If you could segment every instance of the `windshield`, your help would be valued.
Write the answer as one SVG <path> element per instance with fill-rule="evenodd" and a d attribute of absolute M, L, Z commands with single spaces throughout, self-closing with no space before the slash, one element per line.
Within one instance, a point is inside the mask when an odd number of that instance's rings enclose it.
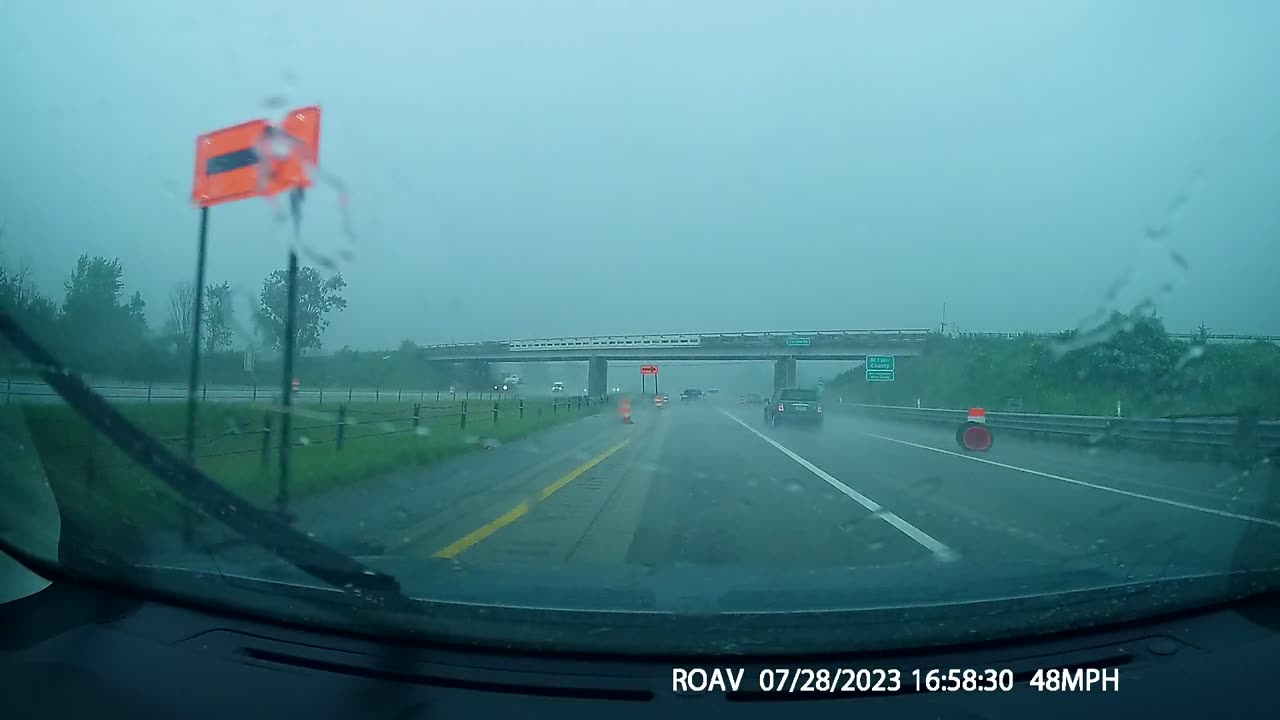
<path fill-rule="evenodd" d="M 1280 5 L 1145 2 L 995 3 L 740 2 L 410 4 L 358 12 L 301 3 L 229 0 L 212 5 L 85 3 L 72 15 L 32 2 L 0 7 L 7 110 L 0 123 L 0 315 L 13 325 L 0 335 L 0 548 L 68 571 L 290 621 L 469 636 L 499 608 L 526 612 L 519 624 L 488 627 L 487 642 L 627 652 L 832 650 L 914 646 L 1043 633 L 1211 603 L 1242 593 L 1234 579 L 1280 566 L 1280 512 L 1271 457 L 1280 445 L 1280 332 L 1277 229 Z M 853 618 L 827 634 L 798 629 L 825 613 L 865 613 L 931 608 L 919 627 Z M 366 572 L 379 588 L 448 615 L 369 605 Z M 314 613 L 299 589 L 315 590 L 330 610 Z"/>

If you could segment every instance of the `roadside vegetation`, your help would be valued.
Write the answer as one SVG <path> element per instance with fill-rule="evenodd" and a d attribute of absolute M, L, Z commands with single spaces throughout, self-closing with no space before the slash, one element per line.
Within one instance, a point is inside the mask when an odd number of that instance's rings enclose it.
<path fill-rule="evenodd" d="M 933 336 L 920 358 L 898 357 L 894 382 L 866 382 L 862 368 L 840 374 L 830 385 L 829 394 L 853 403 L 911 406 L 954 408 L 981 406 L 993 410 L 1019 410 L 1024 412 L 1103 415 L 1121 415 L 1155 417 L 1176 414 L 1228 414 L 1255 408 L 1263 418 L 1280 418 L 1280 347 L 1267 343 L 1218 344 L 1205 342 L 1210 330 L 1200 327 L 1200 340 L 1190 342 L 1169 337 L 1163 323 L 1156 315 L 1132 318 L 1117 314 L 1101 330 L 1085 335 L 1073 330 L 1051 337 L 1029 335 L 1008 339 Z"/>
<path fill-rule="evenodd" d="M 577 397 L 523 402 L 523 415 L 520 401 L 353 404 L 340 414 L 334 408 L 303 405 L 294 407 L 288 491 L 291 501 L 400 469 L 424 466 L 463 453 L 478 451 L 599 412 L 600 402 Z M 99 435 L 71 409 L 61 405 L 22 405 L 3 408 L 0 423 L 11 429 L 20 422 L 31 439 L 45 475 L 58 500 L 65 522 L 112 545 L 144 528 L 169 528 L 180 532 L 191 517 L 177 494 Z M 197 466 L 226 488 L 264 509 L 275 509 L 279 488 L 279 418 L 259 405 L 221 403 L 201 406 L 197 419 Z M 181 456 L 183 452 L 184 403 L 119 406 L 121 412 Z"/>
<path fill-rule="evenodd" d="M 0 305 L 67 367 L 88 378 L 161 383 L 186 383 L 190 363 L 195 297 L 191 282 L 174 281 L 159 309 L 148 303 L 138 291 L 129 292 L 125 267 L 117 258 L 82 255 L 68 274 L 57 297 L 36 285 L 29 267 L 11 267 L 0 256 Z M 492 389 L 494 379 L 485 363 L 466 367 L 440 366 L 421 361 L 417 342 L 406 338 L 395 348 L 362 350 L 346 347 L 325 351 L 322 339 L 332 316 L 348 307 L 342 274 L 323 275 L 313 268 L 303 266 L 298 275 L 297 355 L 294 374 L 308 387 L 374 387 L 431 390 L 455 386 L 475 390 Z M 269 386 L 278 384 L 283 373 L 278 357 L 286 300 L 284 270 L 269 273 L 253 297 L 237 297 L 228 282 L 210 282 L 205 289 L 201 317 L 202 383 Z M 0 376 L 22 378 L 36 375 L 24 358 L 0 338 Z M 246 370 L 245 348 L 253 349 L 254 361 Z"/>

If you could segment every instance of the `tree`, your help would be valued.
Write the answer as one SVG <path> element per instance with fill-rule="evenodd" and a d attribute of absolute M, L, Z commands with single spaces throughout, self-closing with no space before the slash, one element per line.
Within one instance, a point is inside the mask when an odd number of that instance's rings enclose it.
<path fill-rule="evenodd" d="M 191 337 L 191 328 L 194 311 L 195 294 L 192 285 L 185 283 L 178 283 L 171 286 L 169 293 L 168 317 L 165 326 L 165 333 L 171 337 L 189 344 Z"/>
<path fill-rule="evenodd" d="M 220 348 L 230 345 L 232 340 L 232 324 L 233 308 L 231 302 L 231 289 L 227 281 L 217 285 L 210 285 L 206 288 L 203 311 L 203 335 L 206 352 L 211 354 Z"/>
<path fill-rule="evenodd" d="M 128 304 L 124 308 L 123 326 L 126 332 L 125 337 L 139 339 L 145 338 L 149 332 L 148 326 L 145 315 L 145 302 L 139 292 L 135 291 Z"/>
<path fill-rule="evenodd" d="M 154 346 L 150 341 L 145 313 L 146 303 L 137 291 L 124 301 L 123 267 L 118 259 L 91 257 L 86 254 L 79 257 L 74 269 L 64 285 L 65 295 L 58 321 L 59 336 L 63 339 L 67 357 L 74 367 L 113 373 L 135 374 L 148 372 L 144 366 L 154 360 Z"/>
<path fill-rule="evenodd" d="M 327 315 L 335 310 L 340 311 L 347 307 L 347 301 L 339 294 L 347 284 L 339 273 L 325 280 L 313 267 L 301 267 L 297 276 L 297 311 L 294 323 L 296 334 L 296 347 L 300 349 L 319 349 L 322 342 L 321 338 L 329 323 Z M 288 273 L 284 270 L 278 270 L 265 277 L 261 291 L 257 323 L 272 347 L 279 348 L 283 345 L 284 323 L 287 312 L 287 291 Z"/>
<path fill-rule="evenodd" d="M 11 314 L 18 323 L 47 347 L 57 337 L 55 325 L 57 317 L 57 306 L 53 301 L 40 293 L 31 278 L 30 269 L 24 266 L 15 271 L 10 271 L 0 263 L 0 307 Z M 0 337 L 0 356 L 7 356 L 10 362 L 22 360 L 4 339 Z M 4 238 L 4 228 L 0 226 L 0 239 Z"/>
<path fill-rule="evenodd" d="M 89 362 L 123 346 L 129 340 L 122 336 L 124 312 L 119 301 L 123 290 L 123 270 L 119 260 L 85 255 L 79 257 L 73 271 L 64 284 L 65 294 L 59 317 L 62 335 L 75 345 L 70 352 L 77 362 Z"/>

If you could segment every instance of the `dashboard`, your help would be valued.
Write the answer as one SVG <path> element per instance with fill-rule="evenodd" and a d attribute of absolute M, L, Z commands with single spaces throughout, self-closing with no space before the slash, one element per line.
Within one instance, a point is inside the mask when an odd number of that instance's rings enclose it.
<path fill-rule="evenodd" d="M 57 577 L 32 594 L 0 605 L 0 702 L 5 718 L 43 718 L 116 716 L 132 718 L 418 718 L 520 713 L 509 717 L 705 717 L 711 714 L 848 718 L 1016 718 L 1257 716 L 1280 700 L 1280 687 L 1272 678 L 1280 659 L 1280 597 L 1268 596 L 1150 621 L 1086 632 L 923 652 L 813 657 L 757 657 L 635 658 L 547 655 L 435 645 L 413 645 L 372 637 L 334 634 L 140 596 L 131 592 Z"/>

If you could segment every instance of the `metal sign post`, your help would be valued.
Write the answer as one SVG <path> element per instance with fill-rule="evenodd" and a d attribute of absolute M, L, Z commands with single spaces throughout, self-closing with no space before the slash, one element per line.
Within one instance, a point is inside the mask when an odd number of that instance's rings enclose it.
<path fill-rule="evenodd" d="M 283 367 L 279 456 L 279 470 L 280 474 L 277 501 L 277 511 L 283 517 L 288 517 L 288 477 L 291 442 L 291 410 L 293 386 L 292 382 L 294 359 L 296 307 L 297 303 L 296 290 L 298 263 L 296 250 L 291 249 L 289 254 L 287 284 L 287 309 L 284 325 L 284 334 L 282 339 L 283 359 L 282 363 Z"/>
<path fill-rule="evenodd" d="M 287 520 L 291 387 L 294 346 L 298 264 L 296 248 L 303 188 L 311 187 L 307 165 L 317 165 L 320 130 L 320 107 L 311 106 L 288 112 L 278 127 L 260 119 L 200 135 L 196 143 L 195 178 L 191 200 L 202 210 L 201 221 L 191 367 L 189 380 L 186 437 L 188 460 L 194 462 L 195 394 L 199 379 L 199 348 L 207 247 L 207 208 L 216 204 L 257 197 L 270 197 L 289 190 L 294 222 L 295 244 L 289 255 L 287 312 L 284 321 L 284 378 L 281 401 L 282 405 L 278 509 Z M 283 154 L 272 151 L 273 141 L 281 141 L 288 149 Z"/>
<path fill-rule="evenodd" d="M 194 464 L 195 452 L 196 397 L 199 380 L 201 328 L 207 255 L 207 235 L 209 207 L 205 206 L 200 209 L 200 219 L 198 239 L 198 255 L 193 316 L 190 326 L 192 338 L 187 399 L 185 438 L 186 459 Z"/>

